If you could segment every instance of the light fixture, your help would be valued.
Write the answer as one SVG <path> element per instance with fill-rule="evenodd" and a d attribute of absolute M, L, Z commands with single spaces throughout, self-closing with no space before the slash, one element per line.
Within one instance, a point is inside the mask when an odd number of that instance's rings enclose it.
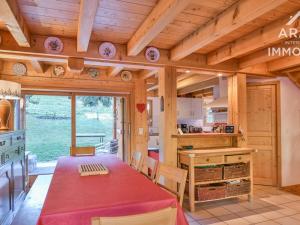
<path fill-rule="evenodd" d="M 218 73 L 217 75 L 218 77 L 222 77 L 224 75 L 222 73 Z"/>
<path fill-rule="evenodd" d="M 0 130 L 8 130 L 8 123 L 11 111 L 11 103 L 7 100 L 15 100 L 20 98 L 21 94 L 21 85 L 18 83 L 4 80 L 0 80 L 0 126 Z"/>
<path fill-rule="evenodd" d="M 188 73 L 192 72 L 189 70 L 184 71 L 187 73 Z"/>

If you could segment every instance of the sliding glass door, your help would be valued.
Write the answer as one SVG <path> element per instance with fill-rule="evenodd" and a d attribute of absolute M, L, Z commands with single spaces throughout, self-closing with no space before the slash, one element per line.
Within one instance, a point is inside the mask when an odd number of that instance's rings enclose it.
<path fill-rule="evenodd" d="M 36 157 L 38 162 L 41 163 L 56 161 L 59 156 L 65 156 L 69 155 L 69 150 L 71 143 L 71 97 L 69 96 L 36 95 L 26 95 L 25 98 L 26 102 L 25 102 L 26 140 L 26 150 Z"/>
<path fill-rule="evenodd" d="M 76 96 L 76 146 L 95 146 L 98 151 L 103 152 L 109 149 L 105 149 L 108 144 L 113 140 L 114 124 L 114 98 L 107 96 Z"/>

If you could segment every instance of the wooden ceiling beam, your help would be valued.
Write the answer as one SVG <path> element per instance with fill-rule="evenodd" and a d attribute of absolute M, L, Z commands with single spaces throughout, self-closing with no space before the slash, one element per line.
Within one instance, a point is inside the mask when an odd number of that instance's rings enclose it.
<path fill-rule="evenodd" d="M 262 63 L 258 64 L 244 68 L 244 69 L 239 70 L 239 73 L 244 73 L 248 75 L 258 75 L 268 77 L 276 77 L 276 74 L 273 73 L 269 71 L 267 64 L 268 63 Z"/>
<path fill-rule="evenodd" d="M 156 85 L 152 85 L 149 89 L 148 87 L 147 92 L 154 91 L 154 90 L 158 90 L 159 86 L 158 84 L 154 84 Z"/>
<path fill-rule="evenodd" d="M 139 77 L 142 79 L 148 79 L 156 75 L 158 72 L 157 70 L 143 70 L 139 72 Z"/>
<path fill-rule="evenodd" d="M 135 56 L 139 54 L 161 31 L 170 23 L 174 20 L 177 15 L 186 8 L 190 1 L 191 0 L 160 0 L 151 12 L 129 41 L 127 46 L 128 56 Z"/>
<path fill-rule="evenodd" d="M 77 34 L 77 51 L 80 52 L 86 52 L 88 48 L 90 39 L 92 32 L 95 18 L 98 7 L 98 0 L 81 0 L 80 3 L 80 7 L 79 18 Z"/>
<path fill-rule="evenodd" d="M 42 74 L 45 72 L 46 68 L 46 66 L 41 62 L 37 60 L 33 59 L 30 61 L 31 65 L 36 72 Z"/>
<path fill-rule="evenodd" d="M 107 72 L 108 74 L 108 76 L 110 76 L 114 77 L 118 75 L 124 68 L 123 66 L 117 66 L 109 68 Z"/>
<path fill-rule="evenodd" d="M 285 16 L 285 17 L 277 20 L 246 35 L 242 38 L 238 39 L 233 42 L 226 45 L 208 54 L 207 61 L 209 65 L 215 65 L 223 62 L 230 59 L 243 56 L 253 52 L 260 49 L 265 48 L 273 44 L 277 45 L 281 40 L 284 40 L 284 35 L 279 36 L 282 27 L 289 28 L 295 28 L 299 31 L 300 27 L 300 23 L 295 23 L 290 26 L 286 25 L 289 20 L 289 16 Z"/>
<path fill-rule="evenodd" d="M 288 57 L 281 58 L 267 63 L 268 71 L 273 72 L 284 70 L 294 67 L 299 66 L 300 64 L 300 57 L 298 56 L 286 56 Z"/>
<path fill-rule="evenodd" d="M 16 0 L 1 0 L 0 3 L 0 20 L 4 21 L 5 24 L 7 28 L 10 32 L 19 46 L 24 47 L 30 47 L 30 34 L 24 19 L 22 15 L 21 14 L 18 4 Z"/>
<path fill-rule="evenodd" d="M 0 46 L 0 54 L 7 54 L 14 55 L 16 58 L 29 56 L 41 59 L 41 61 L 64 61 L 69 57 L 85 58 L 85 65 L 102 65 L 107 66 L 122 65 L 127 68 L 133 68 L 152 70 L 156 70 L 165 66 L 172 66 L 179 68 L 201 69 L 214 71 L 233 72 L 237 70 L 237 60 L 230 61 L 214 66 L 208 66 L 204 55 L 198 54 L 193 54 L 180 61 L 175 62 L 170 60 L 169 56 L 170 52 L 167 50 L 160 49 L 160 59 L 155 63 L 147 61 L 143 53 L 136 56 L 128 56 L 127 54 L 126 45 L 119 44 L 115 44 L 117 49 L 117 53 L 115 57 L 111 59 L 102 58 L 98 53 L 99 43 L 100 42 L 90 41 L 88 51 L 85 53 L 77 53 L 77 43 L 76 39 L 68 38 L 61 38 L 65 47 L 61 53 L 48 53 L 44 47 L 45 36 L 32 35 L 32 40 L 36 44 L 30 48 L 23 48 L 18 46 L 13 40 L 13 37 L 8 32 L 0 31 L 0 35 L 2 36 L 2 43 Z"/>
<path fill-rule="evenodd" d="M 256 51 L 256 52 L 249 54 L 239 59 L 239 69 L 242 69 L 259 64 L 268 62 L 269 61 L 275 60 L 279 58 L 281 58 L 281 56 L 269 56 L 268 54 L 268 50 L 269 49 L 265 48 L 264 49 Z M 273 47 L 279 46 L 278 47 L 283 45 L 277 45 Z"/>
<path fill-rule="evenodd" d="M 175 61 L 182 59 L 187 56 L 206 46 L 228 34 L 246 25 L 252 21 L 281 6 L 290 1 L 288 0 L 243 0 L 244 1 L 239 1 L 225 10 L 215 18 L 211 20 L 206 24 L 184 39 L 171 50 L 171 59 Z"/>
<path fill-rule="evenodd" d="M 210 79 L 199 83 L 193 84 L 184 88 L 178 90 L 177 93 L 179 95 L 183 95 L 197 91 L 208 88 L 212 87 L 218 84 L 219 82 L 219 78 L 217 77 Z"/>
<path fill-rule="evenodd" d="M 203 82 L 204 81 L 209 80 L 215 77 L 216 76 L 208 75 L 201 75 L 197 74 L 195 75 L 196 74 L 190 76 L 190 77 L 177 82 L 177 89 L 181 89 L 189 86 L 192 85 Z"/>

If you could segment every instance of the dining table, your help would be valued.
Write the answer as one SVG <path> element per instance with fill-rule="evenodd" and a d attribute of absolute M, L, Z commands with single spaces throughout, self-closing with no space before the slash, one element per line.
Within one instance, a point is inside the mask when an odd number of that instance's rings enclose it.
<path fill-rule="evenodd" d="M 38 221 L 38 225 L 90 225 L 92 217 L 116 217 L 141 214 L 160 210 L 169 207 L 177 207 L 177 214 L 176 225 L 188 225 L 182 208 L 178 202 L 176 197 L 163 189 L 119 159 L 115 156 L 111 155 L 97 155 L 95 156 L 86 156 L 76 157 L 68 156 L 59 158 L 54 173 L 40 216 Z M 78 169 L 80 165 L 100 163 L 108 169 L 110 173 L 103 175 L 81 176 Z"/>

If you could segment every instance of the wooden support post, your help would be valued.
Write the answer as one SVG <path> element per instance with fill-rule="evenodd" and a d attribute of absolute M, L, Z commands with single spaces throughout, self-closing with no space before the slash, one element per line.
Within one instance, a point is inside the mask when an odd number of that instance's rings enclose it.
<path fill-rule="evenodd" d="M 177 133 L 177 103 L 176 105 L 177 97 L 177 82 L 176 69 L 173 67 L 167 67 L 159 70 L 159 88 L 158 90 L 161 103 L 161 108 L 159 116 L 159 130 L 160 156 L 160 161 L 171 166 L 177 166 L 177 139 L 171 137 Z"/>
<path fill-rule="evenodd" d="M 246 78 L 246 74 L 242 74 L 238 73 L 230 77 L 228 77 L 228 120 L 229 124 L 231 124 L 235 125 L 235 132 L 241 132 L 242 136 L 238 138 L 237 145 L 239 147 L 243 147 L 247 146 L 247 97 Z"/>
<path fill-rule="evenodd" d="M 134 123 L 134 130 L 135 142 L 134 149 L 131 150 L 134 151 L 141 151 L 145 157 L 148 153 L 148 132 L 147 117 L 147 113 L 146 106 L 144 111 L 140 113 L 137 107 L 137 104 L 147 104 L 147 91 L 146 80 L 142 79 L 137 79 L 135 85 L 135 91 L 134 96 L 135 94 L 134 105 L 134 116 L 135 114 Z"/>
<path fill-rule="evenodd" d="M 76 95 L 73 93 L 71 97 L 71 116 L 72 120 L 71 124 L 72 130 L 72 147 L 76 147 Z"/>

